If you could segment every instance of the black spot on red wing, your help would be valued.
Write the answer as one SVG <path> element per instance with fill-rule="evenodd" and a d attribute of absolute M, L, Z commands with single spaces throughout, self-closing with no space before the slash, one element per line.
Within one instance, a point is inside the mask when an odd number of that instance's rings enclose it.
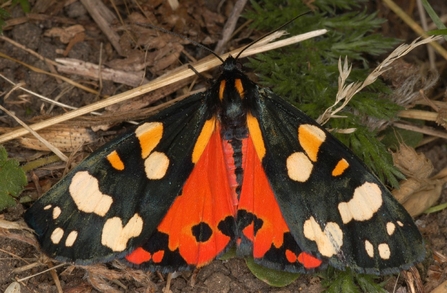
<path fill-rule="evenodd" d="M 257 232 L 257 231 L 262 228 L 263 224 L 263 220 L 259 218 L 257 218 L 254 214 L 250 213 L 245 210 L 240 210 L 239 209 L 237 218 L 238 228 L 241 230 L 253 223 L 254 231 L 255 236 Z"/>
<path fill-rule="evenodd" d="M 196 225 L 191 228 L 192 232 L 192 234 L 196 239 L 197 242 L 205 242 L 209 240 L 212 235 L 213 232 L 211 228 L 207 223 L 202 222 Z"/>
<path fill-rule="evenodd" d="M 253 222 L 254 215 L 253 214 L 248 212 L 245 210 L 238 210 L 237 216 L 237 220 L 238 230 L 242 230 L 248 226 Z"/>
<path fill-rule="evenodd" d="M 254 217 L 254 234 L 256 235 L 258 230 L 262 228 L 263 224 L 263 220 L 256 217 Z"/>
<path fill-rule="evenodd" d="M 218 225 L 218 229 L 225 235 L 231 238 L 232 239 L 234 239 L 236 233 L 235 232 L 235 221 L 233 217 L 231 216 L 227 216 L 225 219 L 220 221 Z"/>

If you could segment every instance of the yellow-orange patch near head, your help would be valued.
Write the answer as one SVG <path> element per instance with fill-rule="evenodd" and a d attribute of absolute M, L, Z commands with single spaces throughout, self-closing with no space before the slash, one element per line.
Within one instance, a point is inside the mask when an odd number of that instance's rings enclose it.
<path fill-rule="evenodd" d="M 298 138 L 299 142 L 304 150 L 308 156 L 313 162 L 317 162 L 317 157 L 320 147 L 325 140 L 326 139 L 326 135 L 323 130 L 318 127 L 314 125 L 307 124 L 299 125 L 298 132 Z"/>
<path fill-rule="evenodd" d="M 136 136 L 139 140 L 141 149 L 141 153 L 143 160 L 148 156 L 161 140 L 163 133 L 163 124 L 159 122 L 151 122 L 149 123 L 145 123 L 138 127 L 135 132 Z"/>
<path fill-rule="evenodd" d="M 194 147 L 192 155 L 192 161 L 195 165 L 198 161 L 209 141 L 212 134 L 215 129 L 215 121 L 216 123 L 215 117 L 212 117 L 212 118 L 206 121 L 204 125 L 194 146 Z"/>
<path fill-rule="evenodd" d="M 244 98 L 244 90 L 241 79 L 235 79 L 235 83 L 234 85 L 237 91 L 241 97 L 242 98 Z"/>
<path fill-rule="evenodd" d="M 349 167 L 349 163 L 344 159 L 341 159 L 337 164 L 333 170 L 332 171 L 332 176 L 334 176 L 334 177 L 342 175 L 345 170 Z"/>
<path fill-rule="evenodd" d="M 256 118 L 249 113 L 247 115 L 247 124 L 249 131 L 250 136 L 252 140 L 257 154 L 260 160 L 262 161 L 263 157 L 265 156 L 266 150 L 261 130 L 257 118 Z"/>
<path fill-rule="evenodd" d="M 219 89 L 219 98 L 221 102 L 223 99 L 224 92 L 226 85 L 226 81 L 225 79 L 221 81 Z"/>
<path fill-rule="evenodd" d="M 107 157 L 107 159 L 113 168 L 120 171 L 124 170 L 124 164 L 121 159 L 117 152 L 116 151 L 112 151 Z"/>

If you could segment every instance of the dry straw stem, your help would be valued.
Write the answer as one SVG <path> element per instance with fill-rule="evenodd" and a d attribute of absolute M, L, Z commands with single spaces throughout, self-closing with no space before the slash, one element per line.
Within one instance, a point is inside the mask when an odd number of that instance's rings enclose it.
<path fill-rule="evenodd" d="M 122 102 L 171 84 L 194 75 L 196 73 L 184 66 L 135 89 L 119 94 L 109 98 L 50 119 L 28 126 L 35 131 L 91 112 L 116 103 Z M 240 57 L 241 58 L 255 54 L 271 50 L 299 42 L 311 38 L 324 34 L 328 31 L 323 29 L 299 35 L 275 42 L 266 44 L 266 42 L 270 42 L 275 39 L 284 34 L 284 32 L 279 31 L 267 37 L 243 52 Z M 205 58 L 191 65 L 199 72 L 203 72 L 222 64 L 217 58 Z M 30 132 L 26 129 L 22 128 L 0 136 L 0 144 L 24 135 Z M 226 58 L 230 55 L 236 56 L 244 47 L 242 47 L 221 56 L 222 60 Z"/>
<path fill-rule="evenodd" d="M 420 45 L 426 44 L 441 39 L 441 36 L 432 36 L 425 39 L 417 39 L 410 44 L 402 44 L 397 48 L 369 74 L 367 78 L 362 82 L 356 82 L 348 84 L 345 84 L 352 68 L 349 64 L 346 57 L 344 63 L 339 58 L 339 64 L 338 64 L 340 75 L 338 81 L 338 90 L 334 104 L 327 109 L 325 111 L 316 121 L 323 125 L 331 118 L 338 117 L 337 113 L 341 111 L 357 93 L 367 86 L 371 84 L 382 74 L 383 74 L 394 61 L 404 56 Z"/>
<path fill-rule="evenodd" d="M 419 35 L 424 38 L 427 38 L 428 36 L 424 31 L 422 27 L 420 26 L 407 14 L 395 3 L 391 0 L 383 0 L 384 3 L 395 13 L 412 29 Z M 441 46 L 437 43 L 431 43 L 430 45 L 445 59 L 447 60 L 447 51 Z"/>

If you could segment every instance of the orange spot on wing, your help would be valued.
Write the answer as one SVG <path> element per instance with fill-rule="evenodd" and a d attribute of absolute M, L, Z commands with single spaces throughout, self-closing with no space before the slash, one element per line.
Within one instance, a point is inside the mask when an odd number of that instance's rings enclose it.
<path fill-rule="evenodd" d="M 332 176 L 334 176 L 334 177 L 342 175 L 345 170 L 349 167 L 349 163 L 344 159 L 341 159 L 337 164 L 333 170 L 332 172 Z"/>
<path fill-rule="evenodd" d="M 227 177 L 221 141 L 220 129 L 218 125 L 212 134 L 207 145 L 186 182 L 183 187 L 182 194 L 176 198 L 162 222 L 158 227 L 158 230 L 169 235 L 169 242 L 168 247 L 172 252 L 179 248 L 179 253 L 189 265 L 195 265 L 199 267 L 208 263 L 224 250 L 230 242 L 231 238 L 223 233 L 218 227 L 219 223 L 228 217 L 234 217 L 236 211 L 232 200 L 232 196 Z M 198 242 L 192 231 L 199 223 L 205 223 L 212 231 L 210 238 L 205 241 Z"/>
<path fill-rule="evenodd" d="M 194 147 L 192 155 L 192 162 L 196 164 L 208 143 L 211 136 L 215 129 L 215 124 L 216 120 L 214 116 L 212 118 L 206 121 L 194 146 Z"/>
<path fill-rule="evenodd" d="M 262 227 L 255 233 L 253 224 L 250 232 L 246 227 L 243 231 L 245 237 L 253 239 L 253 258 L 259 258 L 263 257 L 273 244 L 277 249 L 283 245 L 284 233 L 289 232 L 289 229 L 283 217 L 275 197 L 259 159 L 256 153 L 254 144 L 249 136 L 247 143 L 246 165 L 240 199 L 239 208 L 253 214 L 259 219 L 263 221 Z"/>
<path fill-rule="evenodd" d="M 244 90 L 243 85 L 241 79 L 235 79 L 235 83 L 234 85 L 237 91 L 242 99 L 244 98 Z"/>
<path fill-rule="evenodd" d="M 301 252 L 298 256 L 292 251 L 290 250 L 286 250 L 285 254 L 287 259 L 290 263 L 294 263 L 298 261 L 300 263 L 304 266 L 305 269 L 311 269 L 319 267 L 322 263 L 322 260 L 319 259 L 305 252 Z"/>
<path fill-rule="evenodd" d="M 153 252 L 152 258 L 155 264 L 156 263 L 160 263 L 162 260 L 164 255 L 164 251 L 163 250 L 159 250 L 161 251 L 158 251 L 154 253 Z"/>
<path fill-rule="evenodd" d="M 314 125 L 307 124 L 299 125 L 298 132 L 298 140 L 308 156 L 313 162 L 317 162 L 317 157 L 320 147 L 325 140 L 326 136 L 323 130 L 318 127 Z"/>
<path fill-rule="evenodd" d="M 116 151 L 114 151 L 108 155 L 107 158 L 107 159 L 113 168 L 120 171 L 124 170 L 124 164 Z"/>
<path fill-rule="evenodd" d="M 226 85 L 226 81 L 225 79 L 221 81 L 219 89 L 219 98 L 221 102 L 223 100 L 223 96 Z"/>
<path fill-rule="evenodd" d="M 298 257 L 294 252 L 290 250 L 286 250 L 285 252 L 286 258 L 289 262 L 290 263 L 294 263 L 296 262 Z"/>
<path fill-rule="evenodd" d="M 301 252 L 297 259 L 306 269 L 310 269 L 319 267 L 322 263 L 322 260 L 319 259 L 305 252 Z"/>
<path fill-rule="evenodd" d="M 140 247 L 138 248 L 137 248 L 125 257 L 128 261 L 134 264 L 139 265 L 143 263 L 151 260 L 152 256 L 149 252 Z"/>
<path fill-rule="evenodd" d="M 148 123 L 144 123 L 137 128 L 135 132 L 136 136 L 139 140 L 141 149 L 141 154 L 143 159 L 147 158 L 152 151 L 157 145 L 160 141 L 162 137 L 163 133 L 163 124 L 159 122 L 152 122 Z"/>
<path fill-rule="evenodd" d="M 254 149 L 255 149 L 259 159 L 260 160 L 262 161 L 263 157 L 265 156 L 266 150 L 261 130 L 257 118 L 248 113 L 247 116 L 247 124 L 249 131 L 251 139 L 254 145 Z"/>

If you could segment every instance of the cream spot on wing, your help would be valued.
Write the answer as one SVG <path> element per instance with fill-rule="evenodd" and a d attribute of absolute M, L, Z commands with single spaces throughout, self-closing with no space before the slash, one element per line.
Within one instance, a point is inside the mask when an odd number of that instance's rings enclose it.
<path fill-rule="evenodd" d="M 307 124 L 299 125 L 298 132 L 298 139 L 300 144 L 312 162 L 316 162 L 318 154 L 320 147 L 325 140 L 326 139 L 326 135 L 323 130 L 318 127 L 314 125 Z"/>
<path fill-rule="evenodd" d="M 389 259 L 390 257 L 391 252 L 390 251 L 389 245 L 385 243 L 381 243 L 383 244 L 379 244 L 378 247 L 379 254 L 382 259 Z"/>
<path fill-rule="evenodd" d="M 401 227 L 405 226 L 404 225 L 401 221 L 397 221 L 397 224 Z"/>
<path fill-rule="evenodd" d="M 395 224 L 391 222 L 388 222 L 386 225 L 387 232 L 390 237 L 395 231 L 395 227 L 396 228 Z"/>
<path fill-rule="evenodd" d="M 61 213 L 61 209 L 59 207 L 55 207 L 53 210 L 52 216 L 54 220 L 58 218 L 59 217 Z"/>
<path fill-rule="evenodd" d="M 288 175 L 291 179 L 300 182 L 306 182 L 309 178 L 312 172 L 313 168 L 313 164 L 305 154 L 301 152 L 295 152 L 288 157 L 286 163 L 287 167 Z"/>
<path fill-rule="evenodd" d="M 43 210 L 48 210 L 52 208 L 52 206 L 53 205 L 49 204 L 43 208 L 45 209 Z"/>
<path fill-rule="evenodd" d="M 363 221 L 371 219 L 373 216 L 379 209 L 382 205 L 382 193 L 378 185 L 374 183 L 366 182 L 364 184 L 356 188 L 353 195 L 352 199 L 347 202 L 343 202 L 339 203 L 338 208 L 339 212 L 344 224 L 348 223 L 353 219 L 357 221 Z"/>
<path fill-rule="evenodd" d="M 62 238 L 64 234 L 64 230 L 63 229 L 58 227 L 52 233 L 50 237 L 51 240 L 53 244 L 59 244 L 59 243 Z"/>
<path fill-rule="evenodd" d="M 365 240 L 365 249 L 369 257 L 373 258 L 374 256 L 374 248 L 372 244 L 367 240 Z"/>
<path fill-rule="evenodd" d="M 163 153 L 159 152 L 154 152 L 149 155 L 149 156 L 145 161 L 144 166 L 145 164 L 145 170 L 147 178 L 152 180 L 159 179 L 163 178 L 165 175 L 169 166 L 169 160 L 167 156 Z"/>
<path fill-rule="evenodd" d="M 72 247 L 72 246 L 77 238 L 78 234 L 78 232 L 77 231 L 73 231 L 71 232 L 70 232 L 66 239 L 65 244 L 66 247 Z"/>
<path fill-rule="evenodd" d="M 103 228 L 102 233 L 101 243 L 116 252 L 124 251 L 127 247 L 127 243 L 131 238 L 139 236 L 142 231 L 143 227 L 143 220 L 137 213 L 131 218 L 128 222 L 123 228 L 122 220 L 118 217 L 109 218 L 106 222 Z"/>
<path fill-rule="evenodd" d="M 317 244 L 318 250 L 322 255 L 327 257 L 331 257 L 339 252 L 343 243 L 343 233 L 337 223 L 333 222 L 327 222 L 323 232 L 320 226 L 315 220 L 314 217 L 310 217 L 309 219 L 304 222 L 303 228 L 304 236 L 308 239 L 313 241 Z"/>
<path fill-rule="evenodd" d="M 157 146 L 161 139 L 163 134 L 163 124 L 159 122 L 152 122 L 148 123 L 145 123 L 141 125 L 136 129 L 135 133 L 140 143 L 141 151 L 141 155 L 143 159 L 147 158 L 154 148 Z"/>
<path fill-rule="evenodd" d="M 81 171 L 76 173 L 73 177 L 69 187 L 69 191 L 72 198 L 80 211 L 87 213 L 94 213 L 100 216 L 104 216 L 108 211 L 110 207 L 113 202 L 113 198 L 110 196 L 102 193 L 99 189 L 99 184 L 97 179 L 91 175 L 86 171 Z"/>

